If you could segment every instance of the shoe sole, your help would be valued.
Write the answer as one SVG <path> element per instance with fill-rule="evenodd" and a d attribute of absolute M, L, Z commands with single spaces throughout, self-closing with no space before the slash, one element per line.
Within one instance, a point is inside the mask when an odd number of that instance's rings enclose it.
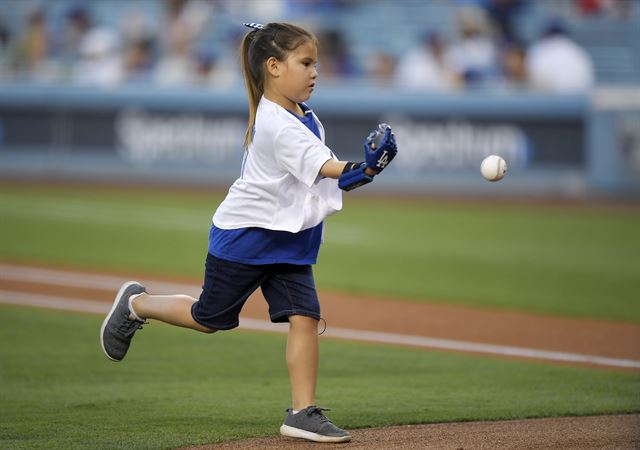
<path fill-rule="evenodd" d="M 332 443 L 341 442 L 346 442 L 351 441 L 351 435 L 343 436 L 326 436 L 311 432 L 300 429 L 283 424 L 280 428 L 280 433 L 284 436 L 288 437 L 308 440 L 316 442 Z"/>
<path fill-rule="evenodd" d="M 140 285 L 140 283 L 134 281 L 130 281 L 122 285 L 116 296 L 111 309 L 101 325 L 100 334 L 100 339 L 101 347 L 105 355 L 112 361 L 120 363 L 121 359 L 115 359 L 110 356 L 107 352 L 104 345 L 104 332 L 106 325 L 110 319 L 126 289 L 133 285 Z"/>

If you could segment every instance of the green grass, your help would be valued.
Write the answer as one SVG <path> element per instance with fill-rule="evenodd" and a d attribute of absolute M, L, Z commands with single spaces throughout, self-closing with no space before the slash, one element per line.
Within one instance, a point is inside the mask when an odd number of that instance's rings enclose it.
<path fill-rule="evenodd" d="M 584 317 L 640 322 L 640 298 L 637 294 L 640 264 L 640 209 L 600 208 L 563 208 L 556 206 L 504 204 L 403 201 L 346 195 L 345 210 L 327 220 L 326 240 L 315 272 L 319 288 L 408 299 Z M 211 216 L 223 196 L 219 193 L 175 192 L 128 188 L 31 186 L 0 184 L 0 237 L 0 259 L 158 274 L 183 275 L 201 278 Z"/>
<path fill-rule="evenodd" d="M 63 448 L 164 448 L 275 434 L 288 406 L 289 392 L 284 356 L 285 335 L 238 331 L 206 335 L 153 322 L 138 334 L 126 360 L 115 364 L 103 357 L 98 340 L 100 316 L 0 306 L 0 448 Z M 335 408 L 330 416 L 337 424 L 350 428 L 415 423 L 640 412 L 640 374 L 612 372 L 448 354 L 438 352 L 351 343 L 322 339 L 318 404 Z"/>

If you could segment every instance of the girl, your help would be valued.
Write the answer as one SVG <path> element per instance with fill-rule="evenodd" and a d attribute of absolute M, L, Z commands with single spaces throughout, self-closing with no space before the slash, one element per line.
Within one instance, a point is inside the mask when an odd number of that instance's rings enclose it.
<path fill-rule="evenodd" d="M 394 137 L 389 126 L 382 124 L 365 140 L 365 163 L 339 162 L 330 149 L 324 145 L 324 130 L 318 119 L 305 103 L 311 96 L 317 77 L 317 40 L 312 34 L 296 26 L 284 23 L 271 23 L 265 26 L 258 24 L 244 24 L 253 29 L 243 39 L 241 49 L 244 77 L 249 99 L 249 122 L 245 137 L 245 153 L 240 178 L 236 180 L 213 216 L 202 292 L 198 300 L 185 295 L 150 295 L 142 285 L 132 280 L 122 286 L 101 328 L 101 345 L 107 357 L 116 362 L 124 358 L 134 334 L 149 318 L 207 333 L 237 328 L 239 314 L 248 296 L 260 286 L 269 307 L 270 320 L 274 322 L 289 322 L 286 360 L 290 377 L 292 404 L 280 430 L 283 435 L 320 442 L 345 442 L 351 439 L 350 434 L 331 423 L 314 403 L 318 364 L 318 325 L 320 310 L 311 267 L 316 261 L 323 232 L 323 219 L 342 208 L 341 190 L 350 190 L 367 183 L 391 161 L 397 151 Z"/>

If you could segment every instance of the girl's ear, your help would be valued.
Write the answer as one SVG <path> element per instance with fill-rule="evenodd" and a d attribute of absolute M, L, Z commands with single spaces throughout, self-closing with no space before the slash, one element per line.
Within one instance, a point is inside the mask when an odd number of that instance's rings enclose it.
<path fill-rule="evenodd" d="M 273 57 L 271 57 L 267 59 L 266 64 L 267 73 L 275 78 L 279 77 L 280 73 L 280 63 L 277 58 Z"/>

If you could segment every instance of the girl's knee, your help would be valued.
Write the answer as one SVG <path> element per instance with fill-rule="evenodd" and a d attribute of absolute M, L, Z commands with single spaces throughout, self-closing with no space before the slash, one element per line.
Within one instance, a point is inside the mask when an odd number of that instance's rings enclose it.
<path fill-rule="evenodd" d="M 309 316 L 296 314 L 297 315 L 292 315 L 288 316 L 288 319 L 290 323 L 317 323 L 318 319 Z"/>
<path fill-rule="evenodd" d="M 196 330 L 206 334 L 212 334 L 217 332 L 218 331 L 217 329 L 213 329 L 202 326 L 201 326 Z"/>
<path fill-rule="evenodd" d="M 309 316 L 297 315 L 293 315 L 288 317 L 290 326 L 295 327 L 300 329 L 305 328 L 316 330 L 318 325 L 318 320 L 314 318 Z"/>

